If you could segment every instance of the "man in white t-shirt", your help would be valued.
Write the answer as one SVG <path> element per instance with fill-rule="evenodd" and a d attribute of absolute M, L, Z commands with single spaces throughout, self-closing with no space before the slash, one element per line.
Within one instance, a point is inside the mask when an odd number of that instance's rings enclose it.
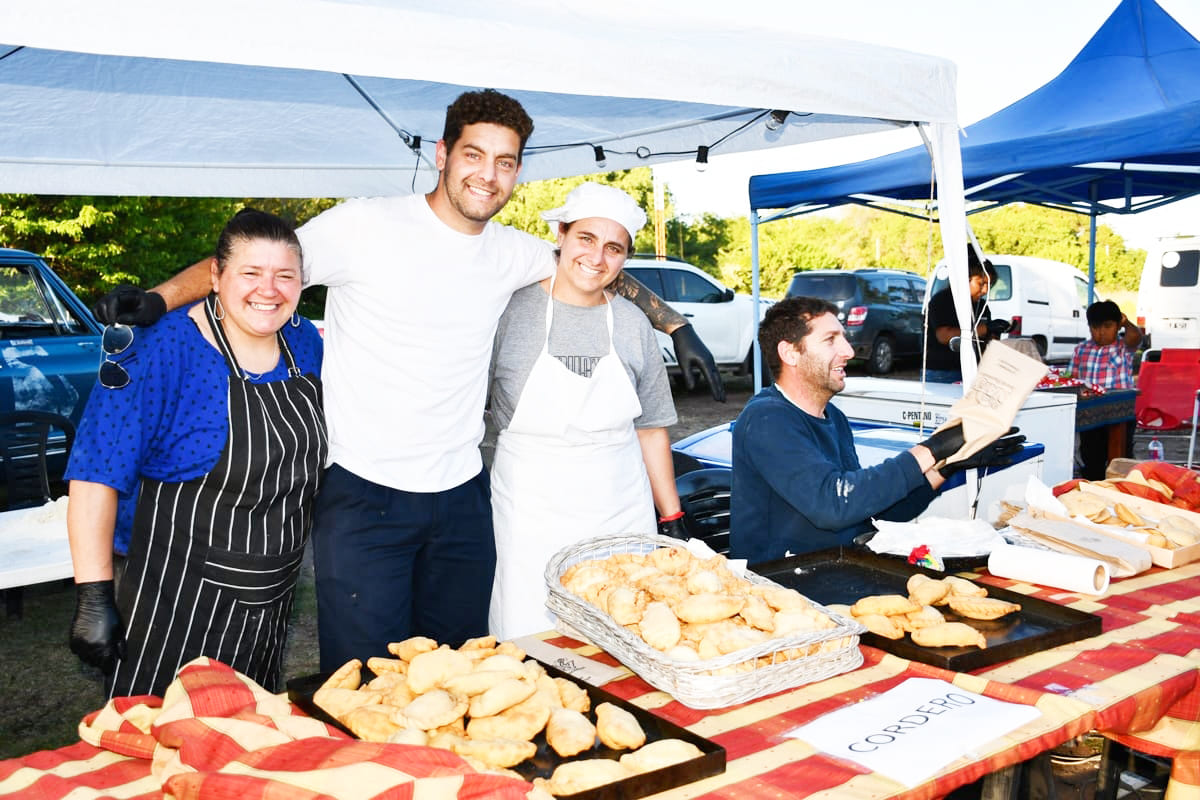
<path fill-rule="evenodd" d="M 317 498 L 313 530 L 322 670 L 336 668 L 351 658 L 387 655 L 386 643 L 421 634 L 452 645 L 485 633 L 495 559 L 488 475 L 480 456 L 488 367 L 496 324 L 513 291 L 550 275 L 554 268 L 550 243 L 490 221 L 512 195 L 532 122 L 516 100 L 491 90 L 464 93 L 448 108 L 444 132 L 435 152 L 440 182 L 429 195 L 350 200 L 322 213 L 299 229 L 307 283 L 328 285 L 323 382 L 331 445 L 330 464 Z M 160 306 L 177 306 L 208 291 L 207 260 L 184 271 L 152 292 L 116 290 L 96 306 L 100 319 L 149 325 Z M 690 352 L 704 367 L 715 397 L 724 399 L 712 360 L 683 318 L 645 292 L 635 298 L 657 326 L 673 334 L 678 352 Z"/>

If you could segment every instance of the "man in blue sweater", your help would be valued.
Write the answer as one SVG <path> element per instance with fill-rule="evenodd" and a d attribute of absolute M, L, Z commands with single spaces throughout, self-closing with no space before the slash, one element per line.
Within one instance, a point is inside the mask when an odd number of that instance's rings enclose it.
<path fill-rule="evenodd" d="M 850 426 L 845 415 L 828 401 L 845 387 L 845 365 L 854 355 L 832 303 L 817 298 L 790 297 L 770 308 L 758 331 L 761 350 L 776 380 L 748 402 L 733 427 L 731 556 L 755 563 L 850 543 L 856 535 L 871 529 L 871 518 L 908 522 L 926 508 L 948 475 L 963 468 L 1007 465 L 1024 440 L 1014 429 L 967 459 L 935 470 L 935 465 L 957 452 L 965 444 L 960 424 L 937 433 L 903 453 L 866 470 L 860 467 Z"/>

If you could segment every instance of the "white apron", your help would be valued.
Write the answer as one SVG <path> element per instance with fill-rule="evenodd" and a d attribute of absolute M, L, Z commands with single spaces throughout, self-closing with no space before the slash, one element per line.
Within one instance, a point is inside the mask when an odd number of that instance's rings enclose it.
<path fill-rule="evenodd" d="M 613 314 L 611 303 L 606 303 L 609 352 L 596 363 L 590 378 L 575 374 L 549 352 L 549 334 L 553 319 L 553 281 L 546 311 L 546 341 L 528 377 L 508 428 L 499 434 L 491 475 L 492 502 L 497 556 L 497 565 L 489 615 L 490 632 L 505 640 L 553 628 L 554 616 L 544 607 L 547 595 L 544 572 L 548 559 L 562 547 L 593 536 L 631 533 L 654 534 L 657 524 L 649 482 L 633 422 L 641 413 L 641 403 L 612 343 Z"/>

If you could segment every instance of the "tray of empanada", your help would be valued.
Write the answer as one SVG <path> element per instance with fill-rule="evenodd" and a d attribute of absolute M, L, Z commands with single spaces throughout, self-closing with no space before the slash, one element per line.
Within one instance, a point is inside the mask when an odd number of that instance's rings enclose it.
<path fill-rule="evenodd" d="M 586 640 L 606 651 L 651 685 L 691 708 L 707 709 L 727 707 L 850 671 L 863 663 L 857 637 L 865 628 L 851 619 L 829 611 L 802 594 L 766 579 L 701 546 L 661 536 L 616 535 L 596 537 L 572 544 L 556 553 L 546 564 L 547 608 L 556 615 L 562 633 Z"/>
<path fill-rule="evenodd" d="M 388 646 L 395 658 L 354 659 L 334 672 L 296 678 L 287 683 L 289 699 L 302 710 L 356 738 L 441 747 L 453 751 L 478 770 L 530 780 L 557 797 L 590 800 L 639 798 L 724 772 L 726 751 L 720 746 L 604 690 L 581 681 L 556 668 L 528 657 L 511 642 L 496 643 L 494 637 L 472 640 L 456 650 L 439 646 L 422 636 Z"/>
<path fill-rule="evenodd" d="M 863 643 L 908 659 L 956 671 L 970 671 L 1102 633 L 1101 617 L 1020 593 L 945 574 L 855 548 L 844 547 L 825 550 L 756 565 L 756 571 L 782 585 L 792 587 L 828 607 L 845 610 L 869 629 L 862 637 Z"/>

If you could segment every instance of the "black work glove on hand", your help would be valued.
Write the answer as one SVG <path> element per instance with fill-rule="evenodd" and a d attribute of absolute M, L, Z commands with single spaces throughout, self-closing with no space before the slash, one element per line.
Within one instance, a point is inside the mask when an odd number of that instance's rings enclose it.
<path fill-rule="evenodd" d="M 965 442 L 961 421 L 950 427 L 935 433 L 920 443 L 930 450 L 936 463 L 948 458 L 961 449 Z"/>
<path fill-rule="evenodd" d="M 997 319 L 988 321 L 987 326 L 988 334 L 990 338 L 999 338 L 1002 334 L 1007 332 L 1011 327 L 1009 320 Z"/>
<path fill-rule="evenodd" d="M 98 321 L 106 325 L 117 324 L 144 326 L 152 325 L 167 312 L 165 299 L 161 295 L 127 284 L 121 284 L 102 297 L 93 307 L 93 312 Z"/>
<path fill-rule="evenodd" d="M 124 657 L 125 643 L 123 624 L 115 605 L 113 580 L 77 583 L 77 600 L 75 613 L 71 624 L 69 648 L 85 663 L 98 668 L 107 676 L 114 671 L 118 659 Z"/>
<path fill-rule="evenodd" d="M 663 521 L 660 520 L 658 524 L 658 532 L 661 535 L 683 540 L 688 540 L 690 536 L 685 525 L 683 515 L 677 518 Z"/>
<path fill-rule="evenodd" d="M 961 461 L 945 465 L 939 470 L 943 477 L 949 477 L 955 473 L 966 469 L 990 467 L 1000 468 L 1012 464 L 1012 457 L 1021 450 L 1026 439 L 1024 435 L 1019 434 L 1017 427 L 1011 427 L 1007 432 L 971 456 Z"/>
<path fill-rule="evenodd" d="M 692 374 L 692 368 L 698 368 L 708 381 L 708 388 L 712 390 L 713 399 L 720 403 L 725 403 L 725 384 L 721 383 L 721 376 L 717 369 L 717 363 L 689 322 L 688 324 L 679 326 L 671 336 L 671 342 L 675 347 L 675 360 L 679 362 L 679 368 L 683 373 L 683 384 L 689 392 L 696 387 L 696 378 Z"/>

